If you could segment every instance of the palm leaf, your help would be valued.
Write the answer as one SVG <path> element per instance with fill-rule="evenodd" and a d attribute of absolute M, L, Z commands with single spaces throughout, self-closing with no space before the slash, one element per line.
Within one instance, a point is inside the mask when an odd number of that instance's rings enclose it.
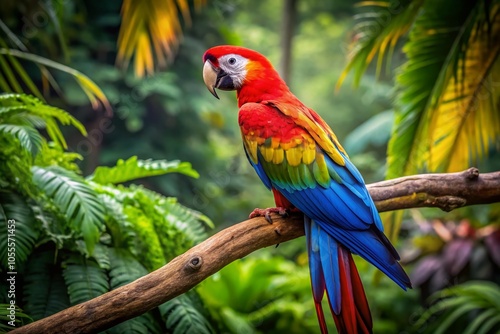
<path fill-rule="evenodd" d="M 443 290 L 431 296 L 430 301 L 436 302 L 431 307 L 424 311 L 415 324 L 416 329 L 421 327 L 430 325 L 436 328 L 432 333 L 446 333 L 453 324 L 463 324 L 464 333 L 487 333 L 493 328 L 500 329 L 500 291 L 499 286 L 494 283 L 485 281 L 473 281 Z"/>
<path fill-rule="evenodd" d="M 23 287 L 23 299 L 25 312 L 31 316 L 35 321 L 58 312 L 69 307 L 70 304 L 65 283 L 60 268 L 60 263 L 55 262 L 55 251 L 45 251 L 34 252 L 28 261 L 24 275 L 25 283 Z"/>
<path fill-rule="evenodd" d="M 498 17 L 499 5 L 497 0 L 487 9 L 483 1 L 472 3 L 473 8 L 461 8 L 450 11 L 448 6 L 437 6 L 427 9 L 417 20 L 405 49 L 409 59 L 398 78 L 400 90 L 395 126 L 388 150 L 388 178 L 409 174 L 423 169 L 431 171 L 449 171 L 467 168 L 474 159 L 485 155 L 495 142 L 499 141 L 500 118 L 496 111 L 499 93 L 499 88 L 489 84 L 493 78 L 500 49 L 495 41 L 500 38 L 500 24 Z"/>
<path fill-rule="evenodd" d="M 108 277 L 105 270 L 99 267 L 99 265 L 94 261 L 80 254 L 73 254 L 64 264 L 63 276 L 66 283 L 71 304 L 74 305 L 81 303 L 99 296 L 109 291 L 109 286 Z"/>
<path fill-rule="evenodd" d="M 378 55 L 377 70 L 377 75 L 380 73 L 384 57 L 386 57 L 387 63 L 387 68 L 390 68 L 390 64 L 394 48 L 399 39 L 409 31 L 424 2 L 423 0 L 397 2 L 382 0 L 378 1 L 363 1 L 357 4 L 361 7 L 370 9 L 364 13 L 355 16 L 356 24 L 354 28 L 354 36 L 348 63 L 338 80 L 337 84 L 337 88 L 339 88 L 350 71 L 354 71 L 354 85 L 358 86 L 362 76 L 377 54 Z"/>
<path fill-rule="evenodd" d="M 147 74 L 152 74 L 155 67 L 155 61 L 160 68 L 165 67 L 168 61 L 172 60 L 177 48 L 182 31 L 179 16 L 179 11 L 183 18 L 185 23 L 190 24 L 190 14 L 189 5 L 187 0 L 124 0 L 121 11 L 122 17 L 122 23 L 119 32 L 117 62 L 121 67 L 128 67 L 132 57 L 135 56 L 135 60 L 134 67 L 136 76 L 141 77 Z M 206 1 L 204 0 L 196 0 L 194 5 L 198 8 Z"/>
<path fill-rule="evenodd" d="M 2 267 L 10 271 L 16 271 L 23 266 L 31 253 L 40 233 L 40 227 L 34 218 L 34 214 L 23 198 L 13 192 L 9 192 L 4 190 L 0 190 L 0 257 Z M 11 242 L 15 242 L 15 263 L 13 268 L 8 265 L 8 249 L 13 246 L 8 246 Z M 8 238 L 10 234 L 11 238 Z"/>
<path fill-rule="evenodd" d="M 181 162 L 177 160 L 173 161 L 159 160 L 138 160 L 136 155 L 124 161 L 121 158 L 114 167 L 97 167 L 93 174 L 86 179 L 102 184 L 114 184 L 121 183 L 136 179 L 176 172 L 193 177 L 199 177 L 199 174 L 192 168 L 190 163 L 185 162 Z"/>
<path fill-rule="evenodd" d="M 34 165 L 32 168 L 34 184 L 39 188 L 41 192 L 51 199 L 56 206 L 66 217 L 71 224 L 71 228 L 83 236 L 88 252 L 92 254 L 94 247 L 98 240 L 101 232 L 103 229 L 104 209 L 95 192 L 86 184 L 84 179 L 72 172 L 56 166 L 43 168 Z"/>
<path fill-rule="evenodd" d="M 168 330 L 175 334 L 183 334 L 192 333 L 207 334 L 214 333 L 214 331 L 205 317 L 197 310 L 188 294 L 184 294 L 161 305 L 159 307 L 161 314 L 165 321 Z"/>
<path fill-rule="evenodd" d="M 29 92 L 41 98 L 41 95 L 37 88 L 16 59 L 23 59 L 34 63 L 40 67 L 42 75 L 46 74 L 48 68 L 52 68 L 71 75 L 77 82 L 89 99 L 94 110 L 101 105 L 109 112 L 111 112 L 111 106 L 107 98 L 101 89 L 86 75 L 70 67 L 31 53 L 13 49 L 9 49 L 3 46 L 0 49 L 0 88 L 7 92 L 23 93 L 22 87 L 17 79 L 16 75 L 20 77 L 29 89 Z M 11 64 L 7 63 L 7 59 L 11 59 Z"/>
<path fill-rule="evenodd" d="M 500 23 L 498 19 L 499 1 L 495 0 L 487 7 L 484 1 L 468 2 L 463 6 L 451 7 L 444 3 L 425 2 L 422 13 L 417 19 L 410 35 L 410 39 L 404 49 L 409 58 L 397 78 L 398 93 L 396 103 L 395 123 L 388 148 L 387 159 L 387 178 L 393 178 L 422 171 L 447 172 L 465 169 L 476 159 L 487 155 L 496 142 L 500 148 L 500 118 L 497 109 L 500 93 L 499 86 L 490 83 L 498 76 L 498 56 L 500 49 L 495 41 L 500 38 Z M 402 213 L 389 213 L 383 224 L 395 243 L 401 223 Z"/>

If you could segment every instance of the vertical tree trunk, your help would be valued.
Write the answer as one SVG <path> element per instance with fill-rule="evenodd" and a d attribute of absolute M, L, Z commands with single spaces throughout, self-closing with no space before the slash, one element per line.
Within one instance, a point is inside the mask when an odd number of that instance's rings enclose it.
<path fill-rule="evenodd" d="M 281 32 L 281 38 L 282 56 L 280 69 L 280 73 L 283 79 L 287 82 L 289 82 L 291 70 L 291 57 L 292 41 L 294 33 L 294 29 L 296 24 L 297 4 L 297 0 L 284 0 L 283 7 L 282 27 Z"/>

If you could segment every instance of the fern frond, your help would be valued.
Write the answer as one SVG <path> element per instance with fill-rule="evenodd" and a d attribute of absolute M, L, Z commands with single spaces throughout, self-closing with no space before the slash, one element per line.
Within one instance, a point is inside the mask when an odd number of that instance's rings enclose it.
<path fill-rule="evenodd" d="M 13 320 L 9 317 L 11 304 L 0 304 L 0 333 L 5 333 L 13 329 L 13 326 L 7 324 Z M 14 322 L 16 327 L 20 327 L 26 325 L 34 320 L 21 309 L 16 305 L 14 305 L 15 309 L 15 318 Z"/>
<path fill-rule="evenodd" d="M 0 190 L 0 262 L 3 268 L 8 269 L 8 249 L 12 247 L 12 243 L 15 243 L 15 270 L 6 270 L 9 271 L 15 271 L 22 267 L 32 252 L 35 244 L 37 242 L 40 232 L 40 225 L 35 221 L 33 212 L 30 207 L 23 198 L 13 192 L 9 192 L 4 190 Z"/>
<path fill-rule="evenodd" d="M 167 262 L 165 258 L 163 249 L 160 241 L 160 237 L 155 229 L 155 225 L 151 218 L 141 210 L 133 206 L 126 206 L 123 211 L 127 217 L 128 221 L 132 223 L 137 237 L 137 242 L 134 251 L 134 255 L 138 256 L 140 254 L 142 260 L 142 264 L 150 271 L 156 270 Z"/>
<path fill-rule="evenodd" d="M 51 199 L 59 210 L 64 213 L 74 230 L 83 236 L 89 254 L 92 254 L 94 248 L 104 227 L 103 223 L 104 217 L 104 208 L 93 190 L 86 184 L 84 179 L 72 172 L 56 166 L 43 168 L 34 165 L 32 168 L 34 184 L 47 196 Z"/>
<path fill-rule="evenodd" d="M 109 249 L 110 259 L 110 269 L 109 273 L 111 289 L 115 289 L 137 280 L 139 278 L 148 274 L 148 270 L 133 256 L 126 250 L 122 249 L 114 248 Z"/>
<path fill-rule="evenodd" d="M 69 307 L 70 305 L 66 287 L 60 268 L 60 263 L 56 262 L 54 250 L 49 251 L 48 250 L 34 252 L 29 258 L 24 275 L 23 297 L 24 309 L 35 321 L 56 313 Z"/>
<path fill-rule="evenodd" d="M 162 160 L 138 160 L 137 156 L 133 156 L 125 161 L 120 159 L 114 167 L 97 167 L 93 174 L 86 179 L 102 184 L 114 184 L 121 183 L 140 178 L 160 175 L 175 172 L 197 178 L 200 175 L 192 168 L 190 163 L 186 162 L 181 162 L 177 160 L 172 161 Z"/>
<path fill-rule="evenodd" d="M 115 289 L 132 282 L 141 277 L 148 274 L 148 272 L 127 250 L 112 248 L 109 251 L 111 264 L 109 274 L 111 289 Z M 135 333 L 139 334 L 146 333 L 161 333 L 159 326 L 151 314 L 152 313 L 146 313 L 139 316 L 119 324 L 110 329 L 109 332 L 118 334 L 123 333 Z"/>
<path fill-rule="evenodd" d="M 3 116 L 0 112 L 0 120 L 6 123 L 11 123 L 25 125 L 30 124 L 44 127 L 52 140 L 63 147 L 67 148 L 66 142 L 57 122 L 63 125 L 70 125 L 74 127 L 86 136 L 86 131 L 83 125 L 75 118 L 67 112 L 63 110 L 46 104 L 34 97 L 23 94 L 0 94 L 0 106 L 8 117 Z M 15 111 L 16 115 L 12 115 Z"/>
<path fill-rule="evenodd" d="M 197 211 L 184 206 L 179 203 L 176 198 L 167 198 L 162 204 L 162 206 L 165 210 L 167 221 L 171 224 L 176 227 L 189 238 L 190 238 L 194 245 L 206 239 L 207 237 L 205 226 L 212 228 L 214 228 L 213 222 L 206 216 Z"/>
<path fill-rule="evenodd" d="M 17 139 L 21 148 L 29 152 L 34 157 L 37 155 L 42 146 L 43 140 L 42 136 L 36 130 L 29 126 L 22 125 L 6 124 L 0 124 L 0 136 L 7 135 Z"/>
<path fill-rule="evenodd" d="M 129 222 L 124 212 L 124 208 L 122 204 L 112 196 L 105 194 L 99 194 L 99 197 L 104 206 L 108 216 L 106 220 L 106 225 L 112 239 L 112 243 L 115 248 L 128 249 L 133 249 L 135 247 L 136 235 L 133 228 L 133 224 Z"/>
<path fill-rule="evenodd" d="M 159 306 L 160 311 L 162 316 L 165 321 L 168 330 L 176 334 L 185 334 L 192 333 L 207 334 L 214 333 L 214 331 L 207 319 L 193 306 L 193 303 L 186 293 Z"/>
<path fill-rule="evenodd" d="M 93 260 L 85 258 L 85 256 L 80 254 L 73 254 L 64 264 L 63 276 L 66 283 L 71 304 L 75 305 L 99 296 L 109 291 L 109 286 L 108 277 L 105 270 L 99 267 L 99 265 Z"/>

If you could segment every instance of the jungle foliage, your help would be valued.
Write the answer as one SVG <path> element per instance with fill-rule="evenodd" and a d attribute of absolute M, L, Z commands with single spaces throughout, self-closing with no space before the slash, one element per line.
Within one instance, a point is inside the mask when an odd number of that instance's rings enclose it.
<path fill-rule="evenodd" d="M 272 200 L 250 168 L 241 149 L 234 98 L 226 93 L 216 104 L 201 82 L 201 54 L 214 44 L 240 44 L 265 53 L 275 65 L 279 63 L 281 2 L 174 0 L 51 1 L 4 0 L 0 14 L 0 90 L 9 94 L 0 94 L 0 221 L 16 220 L 19 292 L 17 315 L 20 324 L 36 320 L 140 278 L 207 237 L 208 232 L 245 219 L 252 208 L 271 206 Z M 365 1 L 354 7 L 351 1 L 317 1 L 297 1 L 297 23 L 294 31 L 293 70 L 289 85 L 298 97 L 321 114 L 337 134 L 367 182 L 422 171 L 452 171 L 478 163 L 482 171 L 498 169 L 499 126 L 498 107 L 498 63 L 499 1 Z M 404 294 L 386 279 L 371 283 L 375 270 L 362 260 L 357 262 L 371 306 L 376 332 L 397 333 L 408 330 L 445 333 L 462 329 L 487 333 L 498 330 L 498 304 L 491 297 L 497 294 L 500 271 L 497 255 L 499 210 L 494 205 L 444 214 L 435 210 L 413 210 L 389 230 L 389 234 L 402 236 L 398 243 L 404 261 L 428 268 L 412 275 L 420 280 L 419 288 Z M 304 240 L 295 240 L 231 264 L 193 290 L 145 314 L 116 326 L 107 332 L 142 333 L 148 332 L 201 333 L 318 332 L 310 290 Z M 3 283 L 7 271 L 5 230 L 0 230 L 0 266 Z M 450 226 L 451 239 L 428 226 Z M 469 234 L 454 233 L 465 222 L 471 226 Z M 359 87 L 355 90 L 342 86 L 333 93 L 337 81 Z M 5 286 L 0 284 L 0 303 L 7 303 Z M 5 308 L 1 304 L 0 319 L 6 319 Z M 352 57 L 343 70 L 347 51 Z"/>

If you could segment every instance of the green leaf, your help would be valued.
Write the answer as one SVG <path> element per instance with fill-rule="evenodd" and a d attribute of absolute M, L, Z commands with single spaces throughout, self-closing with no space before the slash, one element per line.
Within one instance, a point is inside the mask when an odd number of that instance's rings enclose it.
<path fill-rule="evenodd" d="M 19 143 L 23 149 L 29 152 L 34 158 L 42 146 L 43 140 L 42 136 L 36 130 L 29 126 L 22 125 L 4 124 L 0 124 L 0 135 L 4 134 L 11 136 L 19 141 Z"/>
<path fill-rule="evenodd" d="M 40 233 L 40 225 L 35 221 L 33 212 L 22 197 L 14 193 L 3 190 L 0 190 L 0 256 L 2 267 L 8 269 L 8 253 L 8 249 L 15 247 L 15 270 L 6 270 L 9 271 L 16 271 L 25 263 L 31 253 Z"/>
<path fill-rule="evenodd" d="M 148 271 L 126 250 L 112 248 L 109 250 L 111 267 L 109 273 L 111 288 L 112 290 L 132 282 L 141 277 L 148 274 Z M 128 320 L 115 326 L 109 330 L 109 333 L 114 333 L 118 334 L 125 333 L 135 333 L 139 334 L 146 333 L 160 333 L 161 329 L 151 313 L 146 313 Z"/>
<path fill-rule="evenodd" d="M 421 7 L 425 2 L 421 0 L 396 2 L 382 0 L 384 1 L 368 1 L 360 2 L 359 6 L 366 8 L 371 7 L 369 11 L 355 16 L 358 24 L 354 27 L 355 35 L 354 42 L 351 46 L 350 60 L 340 77 L 337 84 L 337 88 L 339 88 L 350 71 L 354 71 L 354 85 L 359 85 L 361 78 L 376 55 L 378 55 L 377 70 L 377 77 L 380 73 L 384 57 L 387 57 L 387 68 L 390 69 L 390 64 L 393 51 L 399 39 L 403 37 L 408 32 L 419 13 Z"/>
<path fill-rule="evenodd" d="M 32 168 L 34 184 L 47 196 L 52 199 L 57 208 L 64 214 L 74 230 L 83 236 L 89 254 L 92 254 L 94 247 L 98 240 L 101 232 L 104 228 L 104 209 L 97 195 L 84 179 L 72 172 L 56 166 L 43 168 L 34 165 Z"/>
<path fill-rule="evenodd" d="M 31 316 L 35 321 L 51 315 L 69 307 L 70 305 L 66 287 L 60 267 L 60 263 L 55 261 L 55 250 L 38 250 L 29 258 L 24 275 L 25 283 L 23 287 L 23 299 L 25 312 Z"/>
<path fill-rule="evenodd" d="M 442 290 L 436 293 L 429 298 L 429 302 L 434 302 L 432 306 L 425 310 L 415 324 L 415 328 L 436 324 L 437 326 L 436 333 L 444 333 L 453 325 L 462 324 L 467 333 L 485 333 L 495 326 L 500 326 L 500 302 L 499 300 L 500 290 L 498 285 L 492 282 L 484 281 L 469 281 L 469 282 Z M 467 315 L 473 311 L 475 321 L 469 323 L 470 318 Z"/>
<path fill-rule="evenodd" d="M 86 135 L 86 131 L 83 125 L 75 118 L 67 112 L 61 109 L 47 105 L 35 97 L 23 94 L 0 94 L 0 107 L 2 111 L 0 114 L 0 120 L 4 123 L 8 123 L 20 125 L 32 125 L 36 127 L 45 127 L 49 136 L 57 145 L 67 148 L 65 139 L 58 125 L 58 122 L 63 125 L 70 125 L 74 127 L 84 135 Z"/>
<path fill-rule="evenodd" d="M 31 53 L 13 49 L 9 49 L 3 46 L 4 47 L 0 47 L 0 65 L 5 73 L 9 81 L 14 87 L 13 91 L 19 93 L 23 92 L 18 82 L 13 76 L 12 70 L 6 62 L 4 55 L 8 57 L 14 57 L 30 61 L 40 66 L 53 68 L 71 75 L 75 79 L 89 99 L 93 107 L 97 108 L 101 103 L 109 113 L 112 110 L 108 100 L 102 91 L 89 77 L 78 71 L 72 68 L 43 57 Z M 3 82 L 2 86 L 7 86 L 7 81 L 1 77 Z M 26 79 L 22 72 L 20 76 Z M 9 88 L 5 91 L 11 91 Z M 37 95 L 36 91 L 32 92 Z M 27 86 L 31 86 L 29 82 Z"/>
<path fill-rule="evenodd" d="M 205 334 L 215 333 L 207 319 L 193 306 L 193 302 L 186 293 L 169 301 L 159 306 L 161 314 L 166 323 L 167 329 L 175 334 L 186 334 L 190 333 Z"/>
<path fill-rule="evenodd" d="M 73 254 L 65 263 L 65 268 L 63 272 L 63 276 L 67 286 L 71 304 L 74 305 L 81 303 L 99 296 L 109 291 L 108 277 L 104 269 L 100 268 L 98 264 L 94 260 L 88 259 L 84 256 L 80 254 Z"/>
<path fill-rule="evenodd" d="M 0 304 L 0 334 L 11 330 L 14 328 L 10 325 L 6 325 L 13 320 L 9 316 L 11 315 L 10 312 L 11 307 L 14 307 L 15 313 L 15 318 L 14 322 L 16 327 L 20 327 L 29 323 L 33 321 L 31 317 L 25 313 L 17 305 L 5 304 Z"/>
<path fill-rule="evenodd" d="M 148 270 L 139 262 L 127 251 L 122 249 L 111 248 L 109 251 L 110 257 L 110 269 L 109 273 L 111 289 L 115 289 L 125 285 L 134 281 L 148 274 Z"/>
<path fill-rule="evenodd" d="M 114 167 L 97 167 L 93 174 L 88 177 L 88 180 L 102 184 L 117 184 L 140 178 L 167 174 L 168 173 L 176 172 L 196 178 L 200 176 L 191 166 L 191 164 L 186 162 L 161 160 L 138 160 L 136 155 L 124 161 L 121 158 Z"/>

